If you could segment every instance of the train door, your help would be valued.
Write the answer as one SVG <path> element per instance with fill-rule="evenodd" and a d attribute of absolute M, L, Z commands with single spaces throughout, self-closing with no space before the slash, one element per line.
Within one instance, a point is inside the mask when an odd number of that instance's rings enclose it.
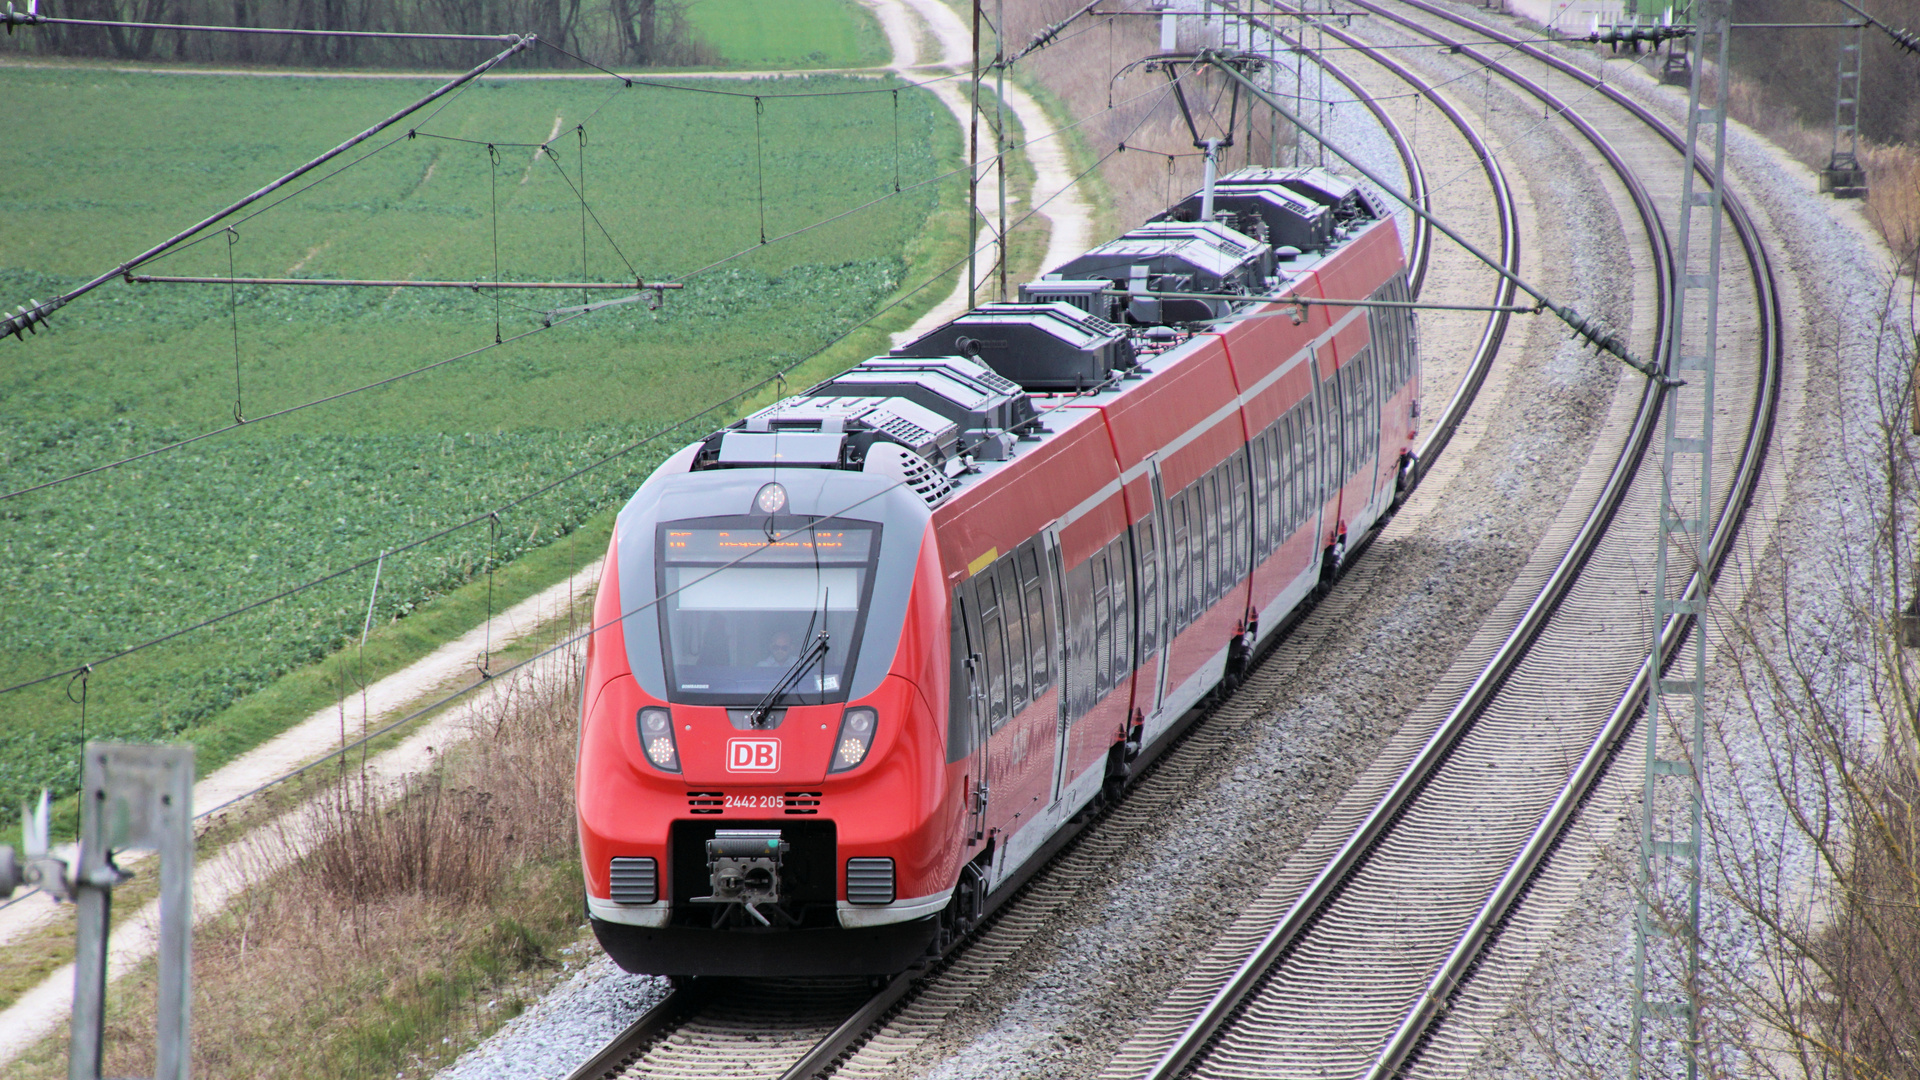
<path fill-rule="evenodd" d="M 1147 458 L 1153 505 L 1148 520 L 1152 522 L 1152 555 L 1157 561 L 1154 587 L 1146 605 L 1141 610 L 1143 644 L 1150 641 L 1159 658 L 1149 700 L 1141 711 L 1151 718 L 1160 710 L 1166 699 L 1171 638 L 1173 633 L 1169 538 L 1167 505 L 1158 453 Z M 1149 638 L 1147 622 L 1153 620 Z"/>
<path fill-rule="evenodd" d="M 961 703 L 967 711 L 958 734 L 966 739 L 968 747 L 963 797 L 966 804 L 967 847 L 971 848 L 985 839 L 990 787 L 988 781 L 988 748 L 989 726 L 987 700 L 988 692 L 981 624 L 967 588 L 958 586 L 954 591 L 957 635 L 961 642 L 960 665 L 955 677 L 964 680 L 965 688 Z"/>
<path fill-rule="evenodd" d="M 1050 806 L 1058 802 L 1068 779 L 1069 741 L 1073 716 L 1071 693 L 1074 685 L 1068 675 L 1068 641 L 1070 633 L 1064 593 L 1064 576 L 1057 523 L 1046 527 L 1040 534 L 1041 556 L 1045 563 L 1045 600 L 1058 632 L 1053 635 L 1050 658 L 1057 676 L 1057 707 L 1055 719 L 1053 780 L 1048 801 Z"/>
<path fill-rule="evenodd" d="M 1313 494 L 1312 512 L 1316 522 L 1316 548 L 1326 543 L 1333 523 L 1339 519 L 1337 503 L 1329 520 L 1328 502 L 1338 499 L 1343 408 L 1340 407 L 1337 378 L 1326 377 L 1318 348 L 1309 350 L 1309 363 L 1313 384 L 1312 407 L 1316 420 L 1313 433 L 1313 468 L 1309 489 Z"/>

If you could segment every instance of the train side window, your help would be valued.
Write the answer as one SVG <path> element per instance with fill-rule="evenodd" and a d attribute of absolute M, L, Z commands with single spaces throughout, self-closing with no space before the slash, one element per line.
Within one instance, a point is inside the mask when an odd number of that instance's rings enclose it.
<path fill-rule="evenodd" d="M 1275 545 L 1283 544 L 1293 531 L 1297 517 L 1297 495 L 1293 464 L 1296 454 L 1293 442 L 1295 425 L 1293 409 L 1276 423 L 1276 470 L 1280 490 L 1276 499 L 1278 517 L 1278 534 Z"/>
<path fill-rule="evenodd" d="M 1093 577 L 1093 560 L 1089 559 L 1067 573 L 1064 588 L 1068 625 L 1063 634 L 1068 646 L 1068 656 L 1063 689 L 1069 720 L 1086 713 L 1092 702 L 1091 686 L 1094 644 Z"/>
<path fill-rule="evenodd" d="M 1109 689 L 1113 638 L 1113 625 L 1111 603 L 1111 574 L 1105 549 L 1092 556 L 1093 572 L 1093 593 L 1095 616 L 1094 682 L 1096 700 Z"/>
<path fill-rule="evenodd" d="M 1265 511 L 1269 529 L 1266 553 L 1270 554 L 1278 549 L 1285 537 L 1285 476 L 1282 452 L 1283 436 L 1282 418 L 1269 428 L 1265 442 L 1271 481 L 1269 500 Z"/>
<path fill-rule="evenodd" d="M 1158 648 L 1158 558 L 1153 519 L 1149 517 L 1137 524 L 1134 538 L 1138 569 L 1137 600 L 1136 608 L 1140 627 L 1140 659 L 1154 655 Z"/>
<path fill-rule="evenodd" d="M 1046 584 L 1041 564 L 1038 540 L 1030 540 L 1019 550 L 1018 563 L 1025 600 L 1026 618 L 1026 637 L 1030 659 L 1030 686 L 1032 698 L 1039 699 L 1051 683 L 1049 658 L 1052 638 L 1052 620 L 1046 604 Z"/>
<path fill-rule="evenodd" d="M 1220 468 L 1216 467 L 1203 478 L 1203 509 L 1206 531 L 1206 568 L 1202 596 L 1203 610 L 1221 594 L 1220 586 L 1223 573 L 1223 533 L 1221 517 L 1224 506 L 1222 502 L 1219 481 Z"/>
<path fill-rule="evenodd" d="M 1028 654 L 1025 630 L 1027 623 L 1013 557 L 1000 559 L 994 570 L 1003 609 L 1004 625 L 1007 637 L 1007 660 L 1009 684 L 1009 712 L 1016 715 L 1029 703 Z"/>
<path fill-rule="evenodd" d="M 1173 625 L 1172 634 L 1177 634 L 1188 624 L 1187 583 L 1190 576 L 1189 557 L 1189 526 L 1187 508 L 1188 491 L 1183 491 L 1170 500 L 1168 506 L 1172 535 L 1169 575 L 1170 588 L 1169 607 Z"/>
<path fill-rule="evenodd" d="M 1395 368 L 1395 388 L 1404 386 L 1411 382 L 1414 374 L 1414 367 L 1412 326 L 1413 314 L 1412 309 L 1395 309 L 1389 312 L 1394 354 L 1397 361 Z M 1389 295 L 1396 301 L 1405 302 L 1410 299 L 1410 290 L 1404 274 L 1397 273 L 1389 283 Z"/>
<path fill-rule="evenodd" d="M 1302 524 L 1319 512 L 1319 503 L 1325 502 L 1321 485 L 1321 441 L 1325 437 L 1314 402 L 1306 402 L 1300 411 L 1300 495 L 1302 499 Z M 1323 382 L 1319 391 L 1330 405 L 1332 398 L 1332 382 Z"/>
<path fill-rule="evenodd" d="M 1358 378 L 1359 370 L 1357 360 L 1351 360 L 1339 370 L 1340 398 L 1342 405 L 1340 453 L 1337 468 L 1336 486 L 1343 486 L 1358 466 L 1359 455 L 1357 449 L 1359 429 L 1359 412 L 1363 405 Z"/>
<path fill-rule="evenodd" d="M 1355 361 L 1356 368 L 1355 385 L 1358 402 L 1355 417 L 1356 436 L 1353 462 L 1349 471 L 1365 473 L 1370 487 L 1375 477 L 1379 445 L 1381 413 L 1375 374 L 1376 350 L 1366 346 L 1358 354 Z"/>
<path fill-rule="evenodd" d="M 1234 552 L 1235 556 L 1232 582 L 1238 582 L 1249 574 L 1252 566 L 1253 522 L 1252 492 L 1249 473 L 1251 458 L 1245 453 L 1236 453 L 1230 460 L 1231 464 Z"/>
<path fill-rule="evenodd" d="M 1386 358 L 1388 362 L 1380 365 L 1379 378 L 1383 384 L 1391 386 L 1394 375 L 1391 359 L 1397 354 L 1393 346 L 1395 308 L 1369 308 L 1367 314 L 1370 343 L 1376 355 Z M 1376 301 L 1390 301 L 1394 299 L 1392 281 L 1381 285 L 1369 298 Z"/>
<path fill-rule="evenodd" d="M 968 636 L 969 612 L 972 605 L 967 584 L 963 583 L 954 588 L 950 613 L 950 652 L 951 664 L 947 751 L 947 761 L 958 761 L 972 752 L 978 719 L 974 714 L 976 699 L 973 689 L 976 677 L 972 672 L 974 665 Z"/>
<path fill-rule="evenodd" d="M 1133 624 L 1130 617 L 1133 606 L 1130 601 L 1131 560 L 1128 551 L 1129 536 L 1124 532 L 1108 546 L 1108 563 L 1111 581 L 1113 635 L 1112 662 L 1110 685 L 1120 686 L 1134 669 Z"/>
<path fill-rule="evenodd" d="M 1269 475 L 1266 458 L 1267 434 L 1262 432 L 1248 445 L 1247 453 L 1251 471 L 1254 511 L 1252 518 L 1255 550 L 1264 553 L 1267 548 L 1267 540 L 1271 532 L 1266 517 L 1266 509 L 1269 504 Z"/>
<path fill-rule="evenodd" d="M 1291 409 L 1286 419 L 1286 457 L 1284 474 L 1288 490 L 1288 514 L 1284 531 L 1289 536 L 1298 529 L 1306 516 L 1307 499 L 1303 469 L 1305 451 L 1302 440 L 1306 410 L 1311 408 L 1310 402 L 1304 402 Z"/>
<path fill-rule="evenodd" d="M 987 673 L 988 720 L 991 731 L 998 731 L 1006 722 L 1009 716 L 1008 707 L 1004 629 L 993 576 L 985 573 L 976 579 L 976 590 L 982 607 L 983 652 Z"/>

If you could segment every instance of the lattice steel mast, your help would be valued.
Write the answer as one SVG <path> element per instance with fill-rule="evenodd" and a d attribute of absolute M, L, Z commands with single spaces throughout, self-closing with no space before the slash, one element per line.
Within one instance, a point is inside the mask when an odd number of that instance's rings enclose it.
<path fill-rule="evenodd" d="M 1725 79 L 1729 17 L 1727 0 L 1701 0 L 1689 44 L 1690 62 L 1685 161 L 1677 231 L 1677 289 L 1670 317 L 1656 557 L 1653 634 L 1648 662 L 1656 675 L 1645 716 L 1646 755 L 1637 890 L 1631 1076 L 1670 1073 L 1657 1065 L 1677 1048 L 1688 1080 L 1697 1078 L 1700 1059 L 1700 926 L 1705 754 L 1705 681 L 1708 578 L 1702 573 L 1692 594 L 1677 593 L 1703 564 L 1711 525 L 1713 422 L 1726 133 Z M 1662 672 L 1662 631 L 1670 620 L 1691 615 L 1695 622 L 1684 646 Z M 1674 780 L 1686 783 L 1683 810 L 1669 794 Z M 1706 165 L 1705 184 L 1695 168 Z M 1704 71 L 1710 53 L 1715 71 Z"/>

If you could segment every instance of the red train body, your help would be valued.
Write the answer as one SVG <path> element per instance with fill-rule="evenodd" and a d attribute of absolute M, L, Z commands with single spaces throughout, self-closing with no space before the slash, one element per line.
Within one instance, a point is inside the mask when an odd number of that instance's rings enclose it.
<path fill-rule="evenodd" d="M 1407 309 L 1248 301 L 1247 295 L 1407 300 L 1402 248 L 1393 222 L 1368 192 L 1321 170 L 1247 170 L 1022 290 L 1025 304 L 987 305 L 889 358 L 878 358 L 679 452 L 651 477 L 622 512 L 607 556 L 588 653 L 576 791 L 589 916 L 607 951 L 627 970 L 680 975 L 894 973 L 959 926 L 1096 797 L 1125 777 L 1199 699 L 1238 670 L 1289 611 L 1333 575 L 1346 546 L 1390 510 L 1411 457 L 1420 380 Z"/>

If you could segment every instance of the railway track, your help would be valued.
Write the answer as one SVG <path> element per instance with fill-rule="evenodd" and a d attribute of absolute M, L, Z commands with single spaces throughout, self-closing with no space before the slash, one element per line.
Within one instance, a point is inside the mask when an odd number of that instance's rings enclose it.
<path fill-rule="evenodd" d="M 883 1075 L 951 1012 L 983 988 L 1001 965 L 1061 911 L 1088 881 L 1119 857 L 1185 794 L 1186 781 L 1222 753 L 1238 728 L 1268 712 L 1295 671 L 1272 660 L 1272 647 L 1293 628 L 1289 625 L 1270 638 L 1268 652 L 1234 693 L 1191 713 L 1146 754 L 1152 764 L 1137 774 L 1125 797 L 1089 821 L 1063 832 L 1030 863 L 1030 870 L 994 894 L 990 913 L 977 931 L 926 972 L 905 974 L 877 990 L 853 981 L 701 980 L 676 988 L 569 1076 L 569 1080 L 612 1080 L 617 1077 L 753 1077 L 801 1080 L 823 1075 L 854 1077 Z M 1422 474 L 1438 460 L 1484 381 L 1511 317 L 1506 311 L 1490 312 L 1461 378 L 1419 451 Z M 1519 268 L 1519 230 L 1513 199 L 1494 155 L 1461 113 L 1449 114 L 1488 179 L 1503 266 Z M 1414 198 L 1425 204 L 1428 185 L 1417 155 L 1394 121 L 1346 71 L 1329 62 L 1326 70 L 1364 102 L 1396 146 Z M 1432 231 L 1418 220 L 1409 237 L 1409 278 L 1417 288 L 1427 275 Z M 1356 592 L 1337 588 L 1314 609 L 1335 620 Z M 1372 535 L 1355 543 L 1346 573 L 1368 573 L 1363 553 Z M 1498 308 L 1512 303 L 1512 285 L 1498 280 L 1487 303 Z"/>
<path fill-rule="evenodd" d="M 1313 874 L 1276 883 L 1168 1003 L 1113 1060 L 1107 1077 L 1396 1075 L 1421 1069 L 1423 1049 L 1435 1044 L 1448 1007 L 1630 732 L 1648 687 L 1645 633 L 1621 633 L 1645 620 L 1647 573 L 1633 558 L 1651 536 L 1657 466 L 1644 460 L 1658 420 L 1659 388 L 1649 385 L 1583 521 L 1567 514 L 1550 535 L 1568 540 L 1512 629 L 1446 708 L 1429 710 L 1430 735 L 1397 772 L 1383 769 L 1381 790 L 1363 792 L 1348 820 L 1337 810 L 1319 843 L 1326 856 Z M 1421 0 L 1398 6 L 1360 0 L 1361 7 L 1495 75 L 1568 121 L 1626 187 L 1660 279 L 1661 328 L 1673 278 L 1672 255 L 1656 207 L 1677 204 L 1679 139 L 1658 117 L 1570 62 Z M 1781 371 L 1781 315 L 1767 258 L 1749 214 L 1729 192 L 1725 207 L 1750 277 L 1722 293 L 1729 311 L 1748 305 L 1756 317 L 1745 370 L 1729 371 L 1740 351 L 1726 346 L 1719 382 L 1723 401 L 1743 396 L 1749 408 L 1745 424 L 1715 424 L 1716 517 L 1704 566 L 1713 574 L 1725 559 L 1753 488 L 1770 434 Z M 1607 117 L 1588 117 L 1545 86 L 1547 74 L 1607 106 Z M 1647 182 L 1630 162 L 1653 162 L 1650 142 L 1670 148 L 1664 177 Z M 1668 656 L 1693 628 L 1678 618 L 1658 630 Z M 1696 594 L 1703 584 L 1698 574 L 1683 587 Z M 1451 1043 L 1469 1054 L 1471 1038 Z"/>

